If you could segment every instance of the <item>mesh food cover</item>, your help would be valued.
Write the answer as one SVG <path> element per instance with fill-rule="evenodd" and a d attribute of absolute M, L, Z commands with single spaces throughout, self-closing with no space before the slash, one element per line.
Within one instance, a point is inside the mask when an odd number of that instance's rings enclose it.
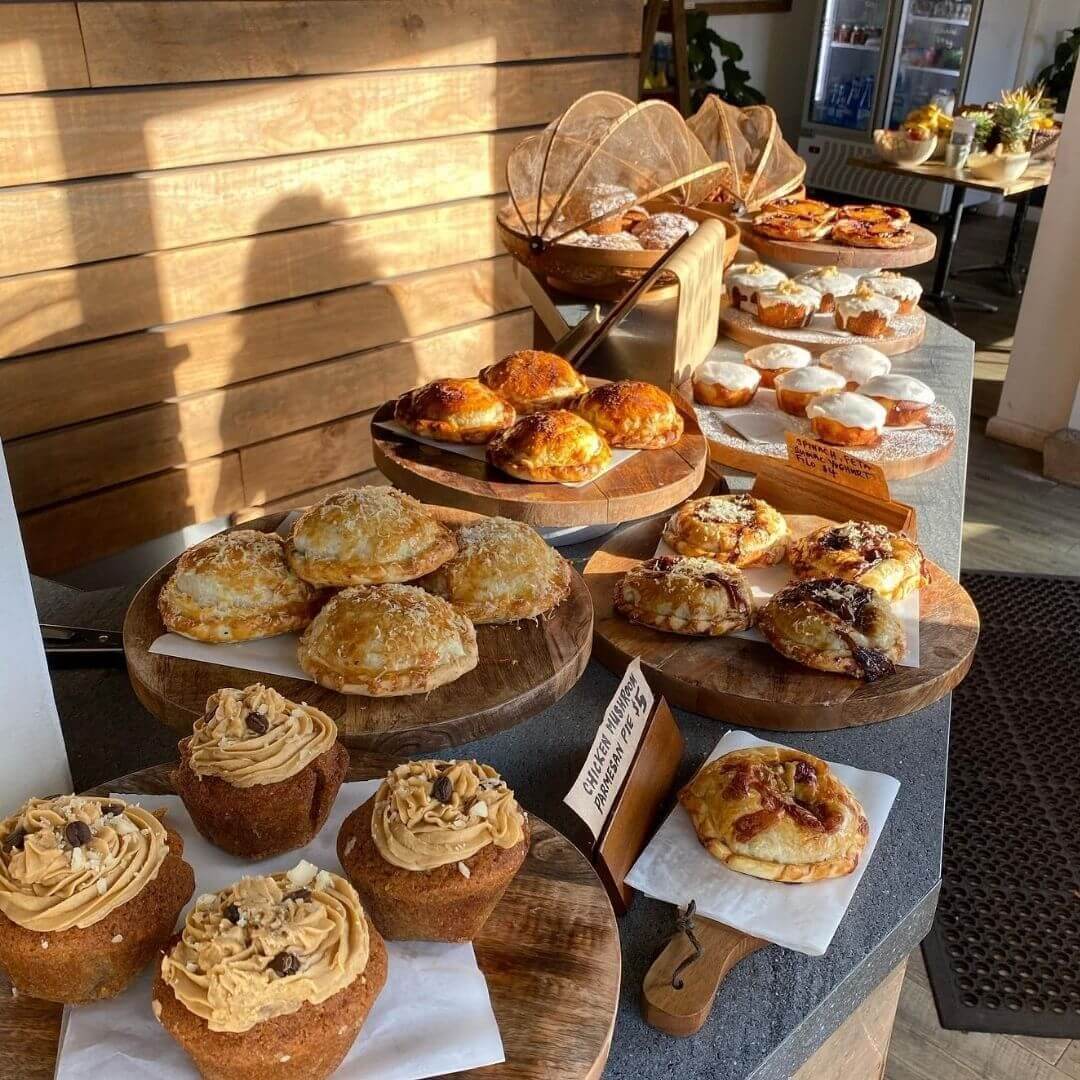
<path fill-rule="evenodd" d="M 507 161 L 507 180 L 510 199 L 499 214 L 503 226 L 529 237 L 531 247 L 538 251 L 576 230 L 614 216 L 621 211 L 664 194 L 685 206 L 695 206 L 721 183 L 717 174 L 729 171 L 727 162 L 714 162 L 675 108 L 654 99 L 638 104 L 613 92 L 594 92 L 581 97 L 541 133 L 525 138 L 512 152 Z"/>
<path fill-rule="evenodd" d="M 709 95 L 696 114 L 686 122 L 714 161 L 730 164 L 730 169 L 717 175 L 717 184 L 709 197 L 712 201 L 731 203 L 738 210 L 755 211 L 768 201 L 785 196 L 802 186 L 807 165 L 784 140 L 774 112 L 769 106 L 752 106 L 740 109 L 725 102 L 715 95 Z"/>

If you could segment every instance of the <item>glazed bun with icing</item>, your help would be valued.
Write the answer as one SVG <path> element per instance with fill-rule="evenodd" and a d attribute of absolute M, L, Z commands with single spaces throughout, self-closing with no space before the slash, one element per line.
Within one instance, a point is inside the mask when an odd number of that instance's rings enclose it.
<path fill-rule="evenodd" d="M 777 406 L 783 411 L 791 415 L 805 417 L 808 405 L 820 394 L 835 392 L 844 389 L 845 381 L 841 375 L 827 368 L 813 365 L 807 367 L 794 369 L 779 375 L 775 381 L 775 386 Z"/>
<path fill-rule="evenodd" d="M 416 434 L 441 441 L 470 444 L 485 444 L 498 432 L 510 426 L 516 418 L 515 408 L 476 379 L 446 379 L 436 380 L 403 394 L 395 403 L 394 418 L 406 428 Z"/>
<path fill-rule="evenodd" d="M 880 441 L 886 418 L 886 410 L 875 401 L 863 395 L 845 391 L 835 393 L 819 395 L 807 405 L 806 414 L 810 421 L 813 435 L 822 441 L 833 445 L 850 446 L 876 446 Z"/>
<path fill-rule="evenodd" d="M 182 553 L 158 597 L 158 609 L 166 629 L 195 640 L 213 643 L 229 643 L 267 637 L 303 629 L 314 616 L 323 597 L 316 588 L 296 575 L 287 562 L 284 542 L 277 534 L 239 528 L 213 536 Z"/>
<path fill-rule="evenodd" d="M 695 370 L 692 381 L 694 400 L 699 404 L 723 407 L 741 407 L 752 401 L 762 381 L 761 371 L 748 364 L 730 361 L 707 360 Z"/>
<path fill-rule="evenodd" d="M 353 886 L 345 878 L 302 861 L 289 872 L 244 878 L 218 893 L 200 895 L 180 934 L 161 957 L 150 1005 L 160 1024 L 190 1056 L 201 1076 L 234 1080 L 323 1080 L 335 1072 L 350 1050 L 386 980 L 388 963 L 385 945 L 367 915 Z"/>
<path fill-rule="evenodd" d="M 818 291 L 790 280 L 781 283 L 772 289 L 758 291 L 756 303 L 758 321 L 766 326 L 782 329 L 793 329 L 806 327 L 818 309 L 821 297 Z"/>
<path fill-rule="evenodd" d="M 836 301 L 834 319 L 838 328 L 860 336 L 882 337 L 889 333 L 891 320 L 899 313 L 900 302 L 875 292 L 868 284 L 861 283 L 855 292 Z"/>
<path fill-rule="evenodd" d="M 72 795 L 30 799 L 0 823 L 0 965 L 19 994 L 72 1005 L 114 997 L 123 991 L 167 944 L 179 915 L 195 890 L 193 868 L 183 860 L 183 840 L 163 823 L 164 811 L 153 813 L 123 799 Z"/>
<path fill-rule="evenodd" d="M 862 277 L 861 282 L 869 286 L 874 292 L 897 301 L 900 305 L 898 314 L 909 314 L 916 310 L 922 294 L 922 286 L 917 280 L 897 273 L 884 270 L 877 270 Z"/>
<path fill-rule="evenodd" d="M 478 935 L 527 856 L 530 839 L 529 822 L 506 783 L 493 768 L 472 760 L 424 760 L 405 763 L 390 771 L 375 794 L 344 821 L 336 843 L 339 858 L 381 934 L 393 940 L 471 941 Z"/>
<path fill-rule="evenodd" d="M 845 378 L 848 390 L 855 390 L 872 378 L 889 372 L 891 368 L 891 360 L 879 350 L 860 342 L 853 342 L 825 350 L 818 358 L 818 364 L 837 372 Z"/>
<path fill-rule="evenodd" d="M 567 408 L 589 389 L 587 382 L 565 359 L 555 354 L 539 350 L 525 349 L 510 354 L 495 364 L 483 369 L 478 376 L 481 382 L 512 405 L 519 416 L 540 411 Z"/>
<path fill-rule="evenodd" d="M 611 460 L 611 449 L 607 442 L 591 423 L 567 409 L 524 415 L 507 431 L 496 437 L 488 446 L 487 459 L 494 467 L 518 479 L 546 483 L 578 483 L 593 479 L 605 469 Z"/>
<path fill-rule="evenodd" d="M 233 855 L 258 860 L 306 845 L 321 831 L 349 767 L 348 751 L 337 741 L 337 726 L 328 715 L 308 705 L 291 702 L 270 687 L 255 683 L 243 689 L 224 688 L 209 696 L 204 715 L 195 722 L 193 733 L 179 743 L 180 764 L 170 778 L 200 833 L 211 843 Z"/>
<path fill-rule="evenodd" d="M 798 284 L 812 288 L 821 296 L 817 311 L 823 313 L 833 312 L 837 298 L 849 295 L 855 291 L 858 283 L 856 279 L 831 265 L 811 269 L 799 275 L 794 279 Z"/>
<path fill-rule="evenodd" d="M 793 369 L 809 366 L 813 360 L 812 354 L 803 347 L 786 343 L 774 343 L 754 347 L 744 354 L 744 362 L 758 371 L 761 377 L 761 387 L 768 389 L 773 388 L 777 376 Z"/>
<path fill-rule="evenodd" d="M 702 556 L 739 568 L 774 565 L 784 559 L 790 534 L 784 516 L 765 501 L 746 494 L 704 496 L 686 502 L 671 515 L 663 531 L 663 540 L 677 552 L 684 555 Z"/>
<path fill-rule="evenodd" d="M 764 289 L 772 289 L 789 278 L 784 272 L 759 262 L 748 264 L 740 264 L 732 266 L 725 275 L 724 281 L 730 295 L 733 307 L 740 308 L 746 303 L 756 304 L 758 291 Z"/>
<path fill-rule="evenodd" d="M 675 444 L 682 436 L 684 426 L 682 418 L 669 394 L 651 383 L 635 380 L 621 380 L 603 384 L 592 389 L 579 400 L 574 411 L 590 423 L 613 448 L 640 449 L 661 449 Z"/>
<path fill-rule="evenodd" d="M 934 391 L 924 383 L 910 376 L 896 373 L 890 373 L 876 376 L 864 383 L 860 390 L 864 395 L 873 399 L 886 410 L 886 426 L 904 426 L 925 421 L 931 405 L 936 401 Z"/>

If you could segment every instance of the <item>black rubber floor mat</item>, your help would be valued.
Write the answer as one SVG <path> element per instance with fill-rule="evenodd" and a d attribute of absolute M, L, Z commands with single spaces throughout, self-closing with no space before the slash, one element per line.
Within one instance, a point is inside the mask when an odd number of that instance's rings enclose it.
<path fill-rule="evenodd" d="M 922 947 L 942 1026 L 949 1029 L 1080 1039 L 1080 579 L 974 572 L 962 578 L 981 615 L 982 629 L 971 672 L 954 694 L 943 856 L 943 881 L 936 921 Z"/>

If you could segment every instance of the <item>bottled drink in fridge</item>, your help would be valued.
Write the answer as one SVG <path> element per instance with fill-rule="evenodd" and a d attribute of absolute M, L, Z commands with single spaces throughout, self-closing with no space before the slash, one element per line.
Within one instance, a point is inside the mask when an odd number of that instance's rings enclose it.
<path fill-rule="evenodd" d="M 869 128 L 872 110 L 875 80 L 873 75 L 868 75 L 862 81 L 862 87 L 858 103 L 856 118 L 856 125 L 859 129 L 864 130 Z"/>

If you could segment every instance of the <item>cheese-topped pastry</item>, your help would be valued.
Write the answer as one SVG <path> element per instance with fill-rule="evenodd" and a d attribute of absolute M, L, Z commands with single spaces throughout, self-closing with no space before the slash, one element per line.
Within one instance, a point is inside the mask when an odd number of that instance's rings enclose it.
<path fill-rule="evenodd" d="M 771 289 L 758 290 L 756 303 L 758 320 L 765 325 L 776 328 L 788 329 L 805 327 L 818 309 L 821 297 L 817 291 L 790 279 Z"/>
<path fill-rule="evenodd" d="M 805 416 L 807 406 L 819 394 L 844 390 L 845 382 L 843 376 L 833 370 L 815 365 L 794 369 L 776 376 L 775 385 L 777 405 L 783 411 L 791 415 Z"/>
<path fill-rule="evenodd" d="M 500 517 L 479 519 L 460 526 L 455 533 L 458 549 L 456 556 L 420 582 L 423 587 L 447 600 L 476 624 L 504 623 L 540 615 L 556 607 L 569 593 L 572 573 L 570 564 L 529 525 Z"/>
<path fill-rule="evenodd" d="M 709 496 L 688 501 L 672 514 L 664 528 L 663 537 L 666 543 L 680 554 L 706 557 L 739 567 L 766 566 L 780 562 L 786 553 L 789 531 L 785 517 L 764 501 L 747 494 Z"/>
<path fill-rule="evenodd" d="M 612 457 L 610 447 L 600 433 L 585 419 L 567 410 L 556 410 L 523 416 L 509 429 L 495 438 L 488 446 L 487 459 L 493 466 L 516 478 L 538 482 L 578 483 L 592 479 L 606 467 Z"/>
<path fill-rule="evenodd" d="M 924 383 L 910 376 L 897 373 L 890 373 L 873 377 L 861 386 L 860 392 L 874 400 L 887 410 L 886 426 L 902 426 L 924 420 L 935 399 L 934 391 Z"/>
<path fill-rule="evenodd" d="M 806 753 L 786 748 L 762 746 L 731 752 L 705 765 L 679 795 L 703 847 L 733 871 L 773 881 L 803 883 L 844 876 L 855 870 L 870 833 L 864 810 L 849 789 L 838 780 L 825 761 Z"/>
<path fill-rule="evenodd" d="M 786 343 L 773 343 L 752 348 L 743 355 L 744 362 L 758 371 L 761 377 L 761 385 L 765 388 L 774 388 L 776 376 L 786 371 L 807 366 L 813 362 L 813 355 L 803 347 Z"/>
<path fill-rule="evenodd" d="M 668 212 L 663 212 L 651 216 L 633 226 L 632 232 L 646 250 L 665 250 L 669 248 L 685 234 L 692 235 L 698 229 L 698 222 L 683 214 Z"/>
<path fill-rule="evenodd" d="M 714 637 L 746 629 L 751 625 L 753 608 L 751 590 L 741 571 L 710 558 L 658 556 L 631 568 L 617 582 L 614 594 L 614 608 L 618 613 L 632 622 L 679 634 Z"/>
<path fill-rule="evenodd" d="M 818 363 L 822 366 L 838 372 L 845 378 L 848 390 L 855 390 L 870 379 L 889 372 L 892 365 L 888 357 L 877 349 L 862 343 L 854 342 L 828 349 L 819 356 Z"/>
<path fill-rule="evenodd" d="M 587 233 L 579 230 L 564 237 L 559 242 L 565 244 L 592 249 L 603 250 L 643 251 L 644 247 L 637 237 L 627 232 L 621 232 L 598 234 Z"/>
<path fill-rule="evenodd" d="M 891 298 L 899 302 L 901 315 L 915 311 L 922 294 L 922 286 L 917 280 L 892 271 L 876 270 L 871 273 L 863 276 L 861 282 L 868 285 L 874 292 Z"/>
<path fill-rule="evenodd" d="M 635 380 L 621 380 L 596 386 L 581 398 L 574 410 L 596 428 L 612 447 L 634 449 L 660 449 L 677 443 L 683 434 L 683 420 L 669 394 L 651 383 Z"/>
<path fill-rule="evenodd" d="M 858 284 L 855 278 L 842 272 L 834 264 L 811 269 L 799 275 L 794 279 L 797 283 L 814 289 L 821 297 L 818 308 L 820 312 L 827 313 L 833 310 L 836 298 L 848 295 L 854 292 Z"/>
<path fill-rule="evenodd" d="M 733 306 L 740 307 L 745 302 L 756 303 L 757 292 L 762 289 L 770 289 L 789 279 L 784 272 L 760 262 L 732 266 L 723 279 L 730 293 Z"/>
<path fill-rule="evenodd" d="M 439 379 L 405 393 L 395 403 L 394 418 L 411 432 L 433 439 L 468 444 L 486 443 L 496 433 L 510 426 L 516 418 L 514 407 L 485 386 L 477 379 Z"/>
<path fill-rule="evenodd" d="M 822 441 L 837 445 L 849 445 L 872 446 L 879 442 L 886 418 L 886 410 L 875 401 L 863 395 L 845 391 L 816 396 L 806 407 L 806 415 L 810 420 L 813 434 Z"/>
<path fill-rule="evenodd" d="M 916 543 L 902 534 L 892 532 L 885 525 L 863 521 L 849 521 L 839 525 L 822 527 L 791 544 L 789 553 L 793 574 L 800 578 L 839 578 L 871 588 L 886 600 L 896 602 L 929 581 L 922 552 Z"/>
<path fill-rule="evenodd" d="M 754 397 L 761 382 L 761 373 L 749 364 L 730 361 L 707 360 L 695 370 L 692 381 L 694 398 L 699 404 L 724 407 L 738 407 L 749 403 Z"/>
<path fill-rule="evenodd" d="M 511 404 L 519 415 L 567 407 L 588 390 L 588 383 L 566 360 L 552 353 L 536 350 L 526 349 L 515 352 L 480 372 L 479 378 L 488 387 Z"/>
<path fill-rule="evenodd" d="M 774 648 L 785 657 L 813 669 L 849 675 L 869 682 L 891 675 L 905 652 L 904 631 L 886 600 L 866 586 L 836 578 L 820 578 L 793 582 L 776 593 L 758 613 L 757 626 Z"/>
<path fill-rule="evenodd" d="M 298 652 L 299 666 L 319 684 L 344 693 L 376 697 L 423 693 L 450 682 L 476 667 L 478 660 L 476 633 L 471 621 L 442 598 L 411 585 L 387 584 L 346 588 L 331 598 L 301 637 Z"/>
<path fill-rule="evenodd" d="M 296 521 L 286 544 L 289 564 L 300 577 L 312 583 L 327 586 L 409 581 L 424 575 L 451 558 L 457 549 L 452 534 L 417 500 L 393 488 L 380 486 L 339 490 L 305 511 Z"/>
<path fill-rule="evenodd" d="M 283 541 L 277 534 L 240 528 L 213 536 L 182 553 L 158 597 L 158 609 L 166 629 L 198 641 L 225 643 L 268 637 L 305 628 L 316 613 L 321 597 L 312 585 L 300 579 L 289 566 Z"/>
<path fill-rule="evenodd" d="M 899 312 L 900 302 L 874 291 L 868 284 L 860 284 L 853 294 L 837 299 L 835 306 L 835 322 L 838 328 L 860 336 L 881 337 L 888 333 L 890 320 Z"/>

